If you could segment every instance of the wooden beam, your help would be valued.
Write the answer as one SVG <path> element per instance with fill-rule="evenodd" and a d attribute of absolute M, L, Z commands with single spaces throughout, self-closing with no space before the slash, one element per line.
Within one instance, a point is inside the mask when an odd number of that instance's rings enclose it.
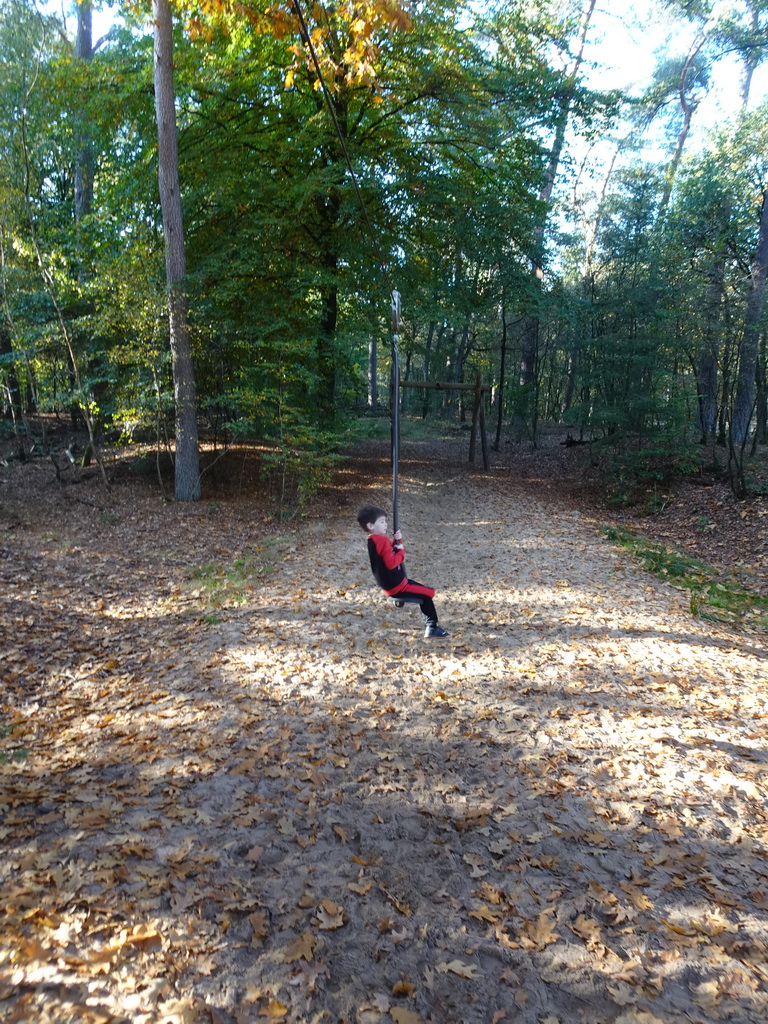
<path fill-rule="evenodd" d="M 461 390 L 476 391 L 476 384 L 460 383 L 421 382 L 415 381 L 400 381 L 400 387 L 421 388 L 429 390 Z M 482 386 L 481 391 L 488 393 L 491 391 L 491 386 Z"/>

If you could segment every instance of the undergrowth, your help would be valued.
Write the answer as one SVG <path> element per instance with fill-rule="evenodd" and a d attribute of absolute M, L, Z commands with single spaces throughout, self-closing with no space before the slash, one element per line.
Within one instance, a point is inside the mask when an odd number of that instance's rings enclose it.
<path fill-rule="evenodd" d="M 673 549 L 651 541 L 641 534 L 615 527 L 608 527 L 603 531 L 607 539 L 629 551 L 646 570 L 669 582 L 678 589 L 690 591 L 690 612 L 700 618 L 733 624 L 741 624 L 768 631 L 768 597 L 743 588 L 735 578 L 725 576 L 714 568 Z"/>
<path fill-rule="evenodd" d="M 199 607 L 202 620 L 210 624 L 221 622 L 220 613 L 223 609 L 239 606 L 246 602 L 253 591 L 263 584 L 264 580 L 272 573 L 292 542 L 288 537 L 278 536 L 264 540 L 255 546 L 252 552 L 227 564 L 208 564 L 197 567 L 192 574 L 192 589 L 186 593 Z"/>
<path fill-rule="evenodd" d="M 400 419 L 400 436 L 403 441 L 420 441 L 450 439 L 460 436 L 470 429 L 470 425 L 459 420 L 443 420 L 402 415 Z M 391 422 L 388 414 L 379 416 L 366 416 L 357 418 L 349 424 L 347 438 L 352 443 L 363 440 L 389 440 L 391 436 Z"/>
<path fill-rule="evenodd" d="M 9 761 L 23 760 L 27 757 L 28 752 L 25 748 L 15 745 L 14 730 L 4 726 L 0 726 L 0 765 Z M 4 743 L 7 739 L 10 743 Z"/>

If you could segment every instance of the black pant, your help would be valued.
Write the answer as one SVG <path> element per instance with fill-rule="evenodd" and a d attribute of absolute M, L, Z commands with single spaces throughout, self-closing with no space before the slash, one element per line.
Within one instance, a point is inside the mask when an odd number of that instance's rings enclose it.
<path fill-rule="evenodd" d="M 392 595 L 395 600 L 403 596 L 416 597 L 420 597 L 420 608 L 427 627 L 433 627 L 437 625 L 438 621 L 438 616 L 431 596 L 435 590 L 408 578 L 407 586 L 394 595 Z"/>

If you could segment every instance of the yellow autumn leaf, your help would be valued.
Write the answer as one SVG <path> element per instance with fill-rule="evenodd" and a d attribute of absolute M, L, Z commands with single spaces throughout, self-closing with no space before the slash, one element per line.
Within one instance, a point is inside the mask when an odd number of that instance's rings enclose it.
<path fill-rule="evenodd" d="M 320 930 L 335 930 L 343 926 L 345 921 L 343 908 L 339 905 L 328 899 L 321 901 L 317 908 L 316 917 Z"/>
<path fill-rule="evenodd" d="M 265 1009 L 261 1010 L 261 1015 L 269 1021 L 280 1021 L 284 1019 L 288 1011 L 288 1006 L 273 998 L 270 1000 Z"/>
<path fill-rule="evenodd" d="M 284 962 L 291 963 L 302 958 L 308 962 L 312 960 L 317 943 L 317 939 L 309 931 L 305 931 L 300 938 L 289 944 L 284 954 Z"/>
<path fill-rule="evenodd" d="M 248 919 L 253 929 L 253 940 L 256 945 L 260 944 L 266 937 L 268 930 L 268 923 L 266 914 L 262 911 L 257 911 L 248 915 Z"/>
<path fill-rule="evenodd" d="M 143 946 L 150 945 L 158 949 L 162 942 L 162 936 L 156 928 L 150 925 L 144 924 L 140 924 L 121 932 L 121 937 L 124 936 L 124 942 L 128 945 L 136 945 Z"/>
<path fill-rule="evenodd" d="M 528 922 L 524 929 L 527 936 L 536 948 L 540 949 L 556 941 L 559 936 L 555 931 L 555 922 L 551 919 L 555 912 L 554 908 L 550 908 L 544 909 L 535 922 Z"/>
<path fill-rule="evenodd" d="M 450 972 L 462 978 L 474 979 L 480 977 L 480 972 L 476 965 L 464 963 L 463 961 L 456 959 L 449 962 L 442 962 L 437 965 L 437 971 L 440 973 L 446 973 Z"/>
<path fill-rule="evenodd" d="M 469 917 L 489 922 L 494 924 L 499 922 L 500 918 L 499 912 L 495 912 L 485 904 L 479 910 L 471 911 L 469 913 Z"/>
<path fill-rule="evenodd" d="M 392 989 L 392 995 L 397 997 L 398 996 L 412 998 L 415 996 L 416 990 L 416 986 L 410 982 L 406 982 L 401 980 L 401 981 L 396 982 Z"/>
<path fill-rule="evenodd" d="M 418 1013 L 409 1009 L 400 1007 L 395 1007 L 388 1012 L 395 1024 L 422 1024 L 422 1019 Z"/>
<path fill-rule="evenodd" d="M 360 895 L 364 895 L 368 893 L 372 885 L 371 881 L 367 880 L 368 881 L 354 882 L 347 883 L 347 888 Z"/>
<path fill-rule="evenodd" d="M 571 930 L 588 944 L 592 944 L 600 940 L 601 931 L 599 923 L 593 919 L 586 918 L 584 915 L 578 915 L 573 924 L 569 926 Z"/>
<path fill-rule="evenodd" d="M 679 925 L 672 922 L 665 918 L 661 918 L 662 921 L 669 929 L 677 934 L 688 936 L 694 936 L 696 933 L 696 929 L 690 925 Z"/>
<path fill-rule="evenodd" d="M 647 1011 L 644 1011 L 633 1008 L 626 1011 L 616 1020 L 616 1024 L 665 1024 L 664 1020 Z"/>

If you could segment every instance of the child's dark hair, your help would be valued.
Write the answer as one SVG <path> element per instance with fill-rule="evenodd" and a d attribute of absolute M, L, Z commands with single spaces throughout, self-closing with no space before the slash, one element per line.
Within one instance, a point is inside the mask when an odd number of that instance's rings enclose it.
<path fill-rule="evenodd" d="M 373 523 L 382 516 L 386 516 L 386 511 L 381 507 L 374 505 L 369 505 L 360 509 L 357 515 L 357 520 L 361 527 L 367 531 L 368 525 Z"/>

